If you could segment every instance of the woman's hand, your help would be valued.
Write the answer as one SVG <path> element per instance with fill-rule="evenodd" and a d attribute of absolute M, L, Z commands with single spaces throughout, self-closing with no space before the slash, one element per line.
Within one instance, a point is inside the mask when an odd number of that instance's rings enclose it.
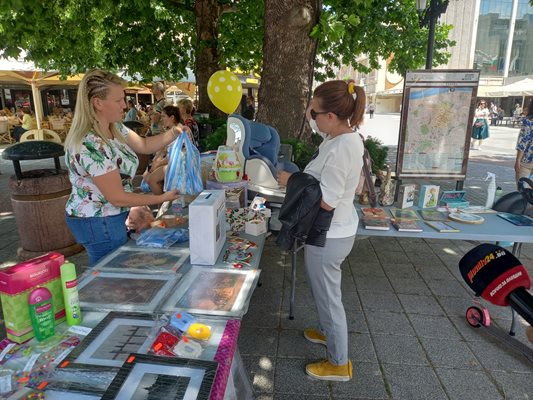
<path fill-rule="evenodd" d="M 277 180 L 279 185 L 282 186 L 287 186 L 287 183 L 292 173 L 291 173 L 284 171 L 279 171 L 277 174 Z"/>
<path fill-rule="evenodd" d="M 172 201 L 178 198 L 179 197 L 179 193 L 178 190 L 174 189 L 160 195 L 161 199 L 161 202 Z"/>

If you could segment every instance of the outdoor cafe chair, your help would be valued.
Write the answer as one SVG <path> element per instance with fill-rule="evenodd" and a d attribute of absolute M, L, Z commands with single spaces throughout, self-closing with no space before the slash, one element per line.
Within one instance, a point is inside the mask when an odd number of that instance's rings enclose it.
<path fill-rule="evenodd" d="M 7 120 L 0 120 L 0 143 L 8 143 L 10 144 L 15 142 L 14 138 L 11 135 L 9 127 L 9 124 Z"/>

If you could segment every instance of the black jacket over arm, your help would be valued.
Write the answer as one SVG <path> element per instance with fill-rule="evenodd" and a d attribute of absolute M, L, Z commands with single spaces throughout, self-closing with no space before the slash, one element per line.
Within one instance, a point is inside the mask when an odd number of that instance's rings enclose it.
<path fill-rule="evenodd" d="M 307 244 L 324 247 L 326 239 L 326 234 L 330 226 L 334 211 L 326 211 L 320 207 L 320 203 L 322 196 L 319 181 L 311 175 L 301 172 L 296 172 L 291 175 L 288 181 L 285 199 L 280 211 L 279 217 L 282 227 L 277 240 L 277 244 L 282 248 L 286 250 L 291 248 L 295 239 L 297 239 Z"/>

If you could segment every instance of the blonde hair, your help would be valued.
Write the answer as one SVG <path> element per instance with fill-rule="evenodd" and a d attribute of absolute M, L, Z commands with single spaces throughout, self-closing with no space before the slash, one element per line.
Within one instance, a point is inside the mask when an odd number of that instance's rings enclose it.
<path fill-rule="evenodd" d="M 64 143 L 65 150 L 72 145 L 77 152 L 86 135 L 90 132 L 101 138 L 104 142 L 109 143 L 107 135 L 100 129 L 96 112 L 92 103 L 91 98 L 96 97 L 105 100 L 109 93 L 111 86 L 116 85 L 125 86 L 125 82 L 121 78 L 114 74 L 99 69 L 95 69 L 86 73 L 79 85 L 76 103 L 76 109 L 73 117 L 72 124 Z M 111 123 L 109 128 L 114 138 L 124 143 L 125 140 L 116 127 L 115 123 Z"/>
<path fill-rule="evenodd" d="M 194 108 L 193 102 L 189 99 L 182 99 L 177 102 L 178 107 L 183 107 L 186 114 L 192 115 Z"/>

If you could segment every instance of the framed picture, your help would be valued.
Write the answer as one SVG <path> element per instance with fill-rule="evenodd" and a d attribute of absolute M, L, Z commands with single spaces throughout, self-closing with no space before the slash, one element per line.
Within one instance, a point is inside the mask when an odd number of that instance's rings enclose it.
<path fill-rule="evenodd" d="M 147 353 L 153 341 L 153 337 L 149 334 L 156 328 L 157 323 L 152 315 L 146 314 L 128 313 L 110 312 L 83 340 L 65 359 L 61 364 L 65 367 L 76 367 L 76 364 L 96 365 L 120 368 L 124 362 L 131 353 Z"/>
<path fill-rule="evenodd" d="M 249 299 L 259 277 L 260 270 L 242 270 L 214 269 L 199 267 L 194 267 L 189 270 L 172 295 L 162 308 L 164 312 L 173 312 L 181 309 L 190 313 L 236 317 L 240 317 L 246 312 Z"/>
<path fill-rule="evenodd" d="M 112 399 L 121 400 L 166 399 L 201 400 L 208 400 L 218 366 L 218 362 L 153 356 L 137 354 L 132 354 L 128 358 L 103 396 L 101 400 L 108 400 Z"/>
<path fill-rule="evenodd" d="M 182 275 L 160 274 L 150 274 L 116 273 L 101 271 L 93 271 L 85 276 L 79 284 L 79 298 L 82 309 L 93 311 L 117 311 L 153 313 L 156 309 L 158 305 Z"/>
<path fill-rule="evenodd" d="M 166 249 L 141 249 L 135 248 L 121 247 L 104 258 L 93 268 L 96 270 L 105 271 L 124 272 L 147 273 L 162 272 L 175 273 L 186 261 L 189 254 L 187 249 L 181 249 L 170 251 Z"/>
<path fill-rule="evenodd" d="M 38 387 L 46 393 L 45 398 L 70 400 L 74 398 L 84 400 L 100 399 L 111 383 L 118 372 L 119 368 L 113 368 L 91 365 L 77 365 L 76 369 L 59 367 L 54 370 L 54 373 L 46 378 L 46 384 L 43 388 L 42 382 L 38 381 L 29 386 L 36 388 Z"/>
<path fill-rule="evenodd" d="M 428 70 L 408 71 L 405 76 L 396 171 L 396 176 L 401 179 L 420 178 L 433 180 L 438 179 L 451 179 L 464 180 L 466 176 L 468 158 L 478 85 L 480 74 L 480 70 Z"/>

